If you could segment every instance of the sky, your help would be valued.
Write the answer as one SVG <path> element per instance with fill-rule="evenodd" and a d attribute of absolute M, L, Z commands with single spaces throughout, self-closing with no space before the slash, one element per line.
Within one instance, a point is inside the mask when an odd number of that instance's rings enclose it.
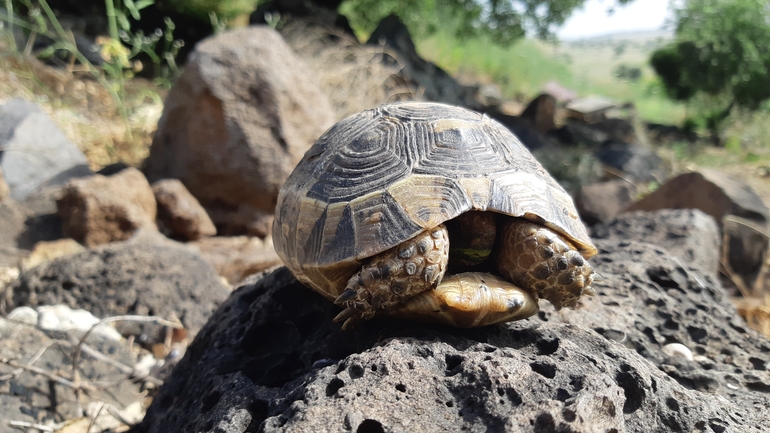
<path fill-rule="evenodd" d="M 669 15 L 669 0 L 636 0 L 625 6 L 616 6 L 615 0 L 587 0 L 581 9 L 575 11 L 562 27 L 555 32 L 560 40 L 572 40 L 607 34 L 631 31 L 652 30 L 661 29 Z M 615 5 L 615 11 L 613 15 L 608 15 L 607 10 Z"/>

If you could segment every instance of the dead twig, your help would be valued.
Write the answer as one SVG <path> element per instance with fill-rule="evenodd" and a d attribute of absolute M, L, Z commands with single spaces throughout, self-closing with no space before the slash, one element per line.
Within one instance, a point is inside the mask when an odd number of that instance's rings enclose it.
<path fill-rule="evenodd" d="M 54 432 L 60 430 L 63 426 L 63 424 L 55 424 L 54 426 L 50 426 L 34 423 L 23 421 L 19 421 L 9 420 L 8 425 L 12 427 L 29 428 L 38 429 L 36 430 L 47 432 Z"/>

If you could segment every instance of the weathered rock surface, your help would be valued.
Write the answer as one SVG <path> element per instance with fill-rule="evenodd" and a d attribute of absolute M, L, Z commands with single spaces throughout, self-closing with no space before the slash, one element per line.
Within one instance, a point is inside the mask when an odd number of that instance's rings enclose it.
<path fill-rule="evenodd" d="M 155 227 L 157 207 L 152 190 L 147 180 L 141 172 L 134 168 L 128 168 L 111 176 L 96 175 L 86 178 L 73 180 L 64 188 L 61 198 L 57 199 L 58 214 L 62 221 L 63 236 L 70 237 L 87 246 L 94 246 L 110 242 L 128 239 L 139 227 Z"/>
<path fill-rule="evenodd" d="M 678 259 L 678 263 L 694 267 L 713 277 L 718 275 L 721 239 L 718 226 L 712 217 L 697 209 L 664 209 L 652 212 L 637 211 L 620 214 L 613 221 L 591 227 L 591 239 L 622 239 L 632 242 L 643 242 L 655 245 L 665 250 Z"/>
<path fill-rule="evenodd" d="M 86 158 L 80 150 L 69 141 L 48 115 L 41 111 L 37 104 L 21 99 L 14 99 L 0 107 L 0 168 L 10 189 L 10 195 L 17 200 L 22 200 L 29 194 L 41 186 L 63 183 L 72 178 L 91 174 Z"/>
<path fill-rule="evenodd" d="M 227 279 L 230 284 L 238 283 L 248 276 L 255 274 L 282 263 L 274 249 L 271 241 L 256 237 L 240 236 L 232 237 L 211 237 L 188 243 L 187 245 L 198 250 L 203 258 L 214 267 L 219 275 Z"/>
<path fill-rule="evenodd" d="M 152 188 L 158 208 L 158 223 L 160 231 L 173 239 L 188 240 L 195 240 L 205 237 L 216 235 L 216 228 L 205 210 L 195 198 L 178 179 L 163 179 L 152 184 Z"/>
<path fill-rule="evenodd" d="M 64 257 L 82 252 L 86 249 L 82 245 L 70 238 L 65 238 L 52 241 L 41 241 L 36 244 L 28 257 L 26 257 L 22 264 L 24 268 L 29 269 L 52 260 L 59 257 Z"/>
<path fill-rule="evenodd" d="M 768 246 L 767 234 L 770 211 L 749 185 L 726 174 L 712 170 L 703 170 L 684 174 L 672 179 L 648 196 L 630 206 L 627 210 L 639 210 L 650 211 L 667 208 L 680 209 L 692 208 L 701 210 L 715 219 L 726 238 L 721 243 L 727 264 L 736 275 L 743 280 L 747 287 L 751 288 L 761 271 Z M 731 221 L 725 226 L 725 219 Z"/>
<path fill-rule="evenodd" d="M 0 201 L 0 266 L 17 266 L 22 258 L 26 256 L 25 252 L 18 248 L 18 239 L 24 231 L 25 227 L 24 223 L 27 217 L 27 211 L 12 199 L 7 198 L 4 200 Z"/>
<path fill-rule="evenodd" d="M 153 181 L 165 178 L 178 178 L 209 212 L 222 235 L 251 233 L 249 226 L 229 219 L 231 214 L 272 214 L 280 187 L 308 148 L 334 121 L 331 105 L 311 72 L 286 44 L 278 33 L 266 26 L 254 26 L 220 34 L 198 43 L 183 73 L 168 96 L 145 168 L 148 177 Z"/>
<path fill-rule="evenodd" d="M 168 430 L 242 432 L 248 431 L 379 432 L 435 431 L 618 432 L 724 431 L 763 432 L 770 428 L 770 372 L 770 342 L 745 326 L 713 276 L 679 263 L 659 247 L 641 242 L 599 240 L 600 254 L 593 263 L 605 280 L 595 285 L 599 295 L 585 300 L 579 309 L 556 311 L 548 304 L 530 320 L 472 330 L 464 330 L 376 319 L 352 331 L 342 332 L 331 320 L 339 309 L 296 282 L 285 268 L 249 280 L 228 299 L 200 333 L 134 432 L 164 432 Z M 668 343 L 681 343 L 695 354 L 693 361 L 663 352 Z"/>
<path fill-rule="evenodd" d="M 221 302 L 227 298 L 229 291 L 220 283 L 215 271 L 199 256 L 185 249 L 173 247 L 116 243 L 70 256 L 56 259 L 50 262 L 22 272 L 18 280 L 7 289 L 6 299 L 10 300 L 9 310 L 18 306 L 30 306 L 60 304 L 87 310 L 100 318 L 123 314 L 154 315 L 169 319 L 173 316 L 177 317 L 192 334 L 198 331 Z"/>
<path fill-rule="evenodd" d="M 590 184 L 582 186 L 578 192 L 575 200 L 575 204 L 582 221 L 587 224 L 592 225 L 597 223 L 610 221 L 627 207 L 635 200 L 637 192 L 636 186 L 624 180 L 616 179 L 611 181 Z"/>

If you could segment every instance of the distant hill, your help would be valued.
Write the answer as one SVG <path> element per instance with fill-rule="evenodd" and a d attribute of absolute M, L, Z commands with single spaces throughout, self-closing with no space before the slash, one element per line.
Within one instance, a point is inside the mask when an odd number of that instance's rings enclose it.
<path fill-rule="evenodd" d="M 618 32 L 584 38 L 564 40 L 563 43 L 570 44 L 582 44 L 605 43 L 630 42 L 638 43 L 657 42 L 665 42 L 673 39 L 674 35 L 673 30 L 668 30 L 661 29 L 657 30 L 646 30 L 640 31 Z"/>

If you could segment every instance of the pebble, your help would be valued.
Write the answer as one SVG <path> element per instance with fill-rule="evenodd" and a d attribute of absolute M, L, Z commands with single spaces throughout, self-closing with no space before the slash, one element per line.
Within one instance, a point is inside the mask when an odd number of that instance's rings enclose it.
<path fill-rule="evenodd" d="M 684 345 L 679 343 L 672 343 L 665 345 L 662 349 L 665 354 L 672 357 L 677 356 L 682 357 L 690 361 L 693 361 L 693 355 L 691 350 Z"/>

